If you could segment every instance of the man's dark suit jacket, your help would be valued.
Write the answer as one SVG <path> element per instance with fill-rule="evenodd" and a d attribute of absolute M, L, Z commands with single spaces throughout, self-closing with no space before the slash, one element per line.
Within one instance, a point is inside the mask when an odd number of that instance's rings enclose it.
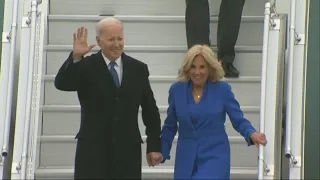
<path fill-rule="evenodd" d="M 143 143 L 140 133 L 138 123 L 138 116 L 139 106 L 142 106 L 142 115 L 143 121 L 146 127 L 147 143 L 147 152 L 161 152 L 161 143 L 160 138 L 161 122 L 159 113 L 149 81 L 149 71 L 147 65 L 123 53 L 121 55 L 123 67 L 121 86 L 117 88 L 112 78 L 112 76 L 100 51 L 98 53 L 85 57 L 79 62 L 73 63 L 72 52 L 69 56 L 60 69 L 55 79 L 55 87 L 60 90 L 65 91 L 77 91 L 79 100 L 81 107 L 81 122 L 80 129 L 75 139 L 78 139 L 75 164 L 75 178 L 119 178 L 119 176 L 126 178 L 139 178 L 141 175 L 141 143 Z M 129 164 L 126 169 L 123 161 Z"/>

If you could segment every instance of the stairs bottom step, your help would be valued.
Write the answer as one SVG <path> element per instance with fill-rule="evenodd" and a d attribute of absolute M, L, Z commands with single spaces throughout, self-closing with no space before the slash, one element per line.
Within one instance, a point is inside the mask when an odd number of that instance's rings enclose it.
<path fill-rule="evenodd" d="M 58 180 L 59 179 L 65 179 L 63 180 L 69 179 L 73 179 L 73 167 L 64 168 L 58 167 L 60 168 L 55 168 L 49 167 L 51 168 L 40 168 L 36 171 L 35 178 L 40 180 L 49 179 L 53 180 L 54 179 Z M 155 167 L 157 168 L 143 168 L 142 171 L 143 180 L 172 180 L 173 178 L 173 168 L 171 167 L 163 167 L 159 168 Z M 248 168 L 238 167 L 235 167 L 231 168 L 231 179 L 237 180 L 236 179 L 250 180 L 257 179 L 258 177 L 258 172 L 257 168 Z"/>

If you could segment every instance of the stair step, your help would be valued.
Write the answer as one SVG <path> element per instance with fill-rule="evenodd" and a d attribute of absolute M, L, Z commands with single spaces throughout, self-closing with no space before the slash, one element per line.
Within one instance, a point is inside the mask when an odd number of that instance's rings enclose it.
<path fill-rule="evenodd" d="M 50 2 L 50 14 L 48 18 L 48 44 L 45 48 L 46 54 L 46 74 L 43 78 L 44 86 L 44 101 L 41 112 L 42 124 L 38 157 L 39 167 L 36 172 L 36 179 L 73 179 L 73 171 L 76 142 L 74 136 L 78 132 L 80 121 L 80 108 L 76 92 L 65 92 L 59 91 L 54 87 L 53 82 L 55 75 L 62 64 L 72 50 L 72 34 L 78 27 L 83 26 L 87 27 L 89 31 L 89 43 L 95 43 L 95 25 L 102 17 L 98 14 L 106 14 L 113 15 L 123 21 L 126 44 L 124 52 L 148 64 L 150 72 L 150 80 L 160 112 L 162 121 L 166 116 L 168 89 L 175 80 L 186 50 L 185 19 L 185 0 L 163 0 L 159 1 L 141 0 L 90 0 L 55 0 Z M 244 9 L 241 26 L 237 43 L 235 66 L 239 69 L 241 77 L 236 79 L 223 79 L 230 83 L 245 115 L 255 127 L 259 128 L 261 68 L 264 1 L 247 0 Z M 231 179 L 257 179 L 258 150 L 254 147 L 248 147 L 244 139 L 233 128 L 227 115 L 226 130 L 229 136 L 231 148 Z M 146 161 L 143 156 L 143 179 L 172 179 L 175 149 L 174 144 L 171 153 L 173 159 L 158 167 L 152 168 L 147 167 Z M 211 40 L 214 50 L 216 44 L 217 16 L 221 0 L 209 0 L 211 4 Z M 144 139 L 144 127 L 139 114 L 139 127 Z M 146 144 L 142 144 L 142 153 L 145 154 Z M 92 52 L 96 52 L 100 49 L 96 47 Z"/>
<path fill-rule="evenodd" d="M 186 46 L 171 46 L 125 46 L 124 49 L 125 53 L 147 64 L 148 64 L 149 69 L 151 76 L 176 76 L 177 72 L 181 65 L 185 54 L 187 50 Z M 261 68 L 262 46 L 236 46 L 235 49 L 236 53 L 236 57 L 234 63 L 235 67 L 237 67 L 240 72 L 241 76 L 261 76 Z M 73 45 L 47 45 L 46 48 L 47 53 L 46 62 L 46 74 L 56 74 L 63 63 L 73 49 Z M 96 52 L 101 49 L 99 47 L 95 47 L 89 55 Z M 216 52 L 216 47 L 212 47 Z"/>
<path fill-rule="evenodd" d="M 73 174 L 74 170 L 73 167 L 57 167 L 55 168 L 51 167 L 47 167 L 49 168 L 39 168 L 36 172 L 36 178 L 34 179 L 62 179 L 64 180 L 69 179 L 73 179 Z M 161 169 L 157 167 L 153 168 L 147 168 L 142 168 L 142 175 L 144 180 L 172 180 L 173 178 L 173 167 L 162 167 Z M 248 168 L 236 167 L 232 167 L 231 170 L 231 179 L 237 180 L 240 179 L 247 180 L 252 179 L 257 179 L 258 175 L 258 171 L 257 168 Z"/>
<path fill-rule="evenodd" d="M 123 50 L 130 51 L 148 51 L 167 52 L 186 52 L 187 50 L 187 46 L 185 45 L 167 45 L 163 46 L 159 45 L 125 45 Z M 74 48 L 72 44 L 64 45 L 58 45 L 50 44 L 45 46 L 46 51 L 70 51 Z M 262 54 L 262 46 L 259 45 L 255 46 L 243 46 L 237 45 L 236 47 L 235 45 L 235 50 L 239 52 L 261 52 Z M 96 46 L 91 50 L 94 51 L 98 51 L 100 48 Z M 210 46 L 215 50 L 217 50 L 217 46 Z"/>
<path fill-rule="evenodd" d="M 89 0 L 91 1 L 83 0 L 55 0 L 50 2 L 50 14 L 62 14 L 75 15 L 79 14 L 90 15 L 102 14 L 131 15 L 184 15 L 185 11 L 185 0 L 134 0 L 135 1 L 129 0 Z M 264 11 L 264 0 L 246 0 L 243 12 L 244 15 L 263 15 Z M 220 12 L 219 11 L 221 0 L 209 0 L 210 6 L 211 14 L 216 15 Z"/>
<path fill-rule="evenodd" d="M 242 106 L 260 106 L 260 87 L 261 77 L 241 77 L 236 79 L 230 78 L 231 79 L 225 78 L 224 80 L 228 82 L 232 87 L 234 93 L 238 100 Z M 47 105 L 79 105 L 78 97 L 76 92 L 66 92 L 57 90 L 54 85 L 54 81 L 55 75 L 46 75 L 44 85 L 44 94 L 45 92 L 44 103 Z M 167 76 L 169 77 L 163 76 L 160 77 L 154 76 L 149 77 L 151 86 L 153 90 L 156 101 L 158 106 L 167 105 L 168 103 L 168 91 L 170 87 L 176 80 L 176 76 Z"/>
<path fill-rule="evenodd" d="M 40 136 L 40 157 L 39 167 L 41 168 L 45 167 L 66 166 L 73 166 L 76 147 L 76 141 L 73 136 L 67 135 L 62 136 Z M 257 158 L 253 158 L 258 156 L 258 152 L 257 148 L 253 147 L 248 147 L 243 137 L 239 136 L 229 136 L 229 138 L 231 149 L 231 167 L 247 167 L 251 168 L 256 167 L 258 162 Z M 159 165 L 159 167 L 166 166 L 173 166 L 174 164 L 176 143 L 176 138 L 173 142 L 171 153 L 172 160 L 168 161 L 164 164 Z M 146 154 L 146 144 L 142 144 L 142 154 Z M 142 162 L 143 166 L 148 166 L 145 158 L 143 155 Z M 144 142 L 146 137 L 142 135 Z"/>
<path fill-rule="evenodd" d="M 70 134 L 74 135 L 78 132 L 80 125 L 80 119 L 81 115 L 80 110 L 80 105 L 44 105 L 42 108 L 42 135 L 70 135 Z M 255 127 L 259 127 L 259 123 L 260 107 L 255 107 L 243 106 L 242 109 L 244 112 L 245 117 L 247 117 Z M 227 117 L 226 122 L 225 127 L 226 125 L 226 131 L 229 136 L 237 136 L 240 134 L 234 130 L 228 116 Z M 161 119 L 163 124 L 166 117 L 167 106 L 159 106 L 159 110 Z M 139 128 L 142 135 L 144 135 L 145 131 L 145 127 L 142 120 L 141 115 L 141 108 L 138 117 Z M 60 125 L 63 124 L 63 126 Z"/>
<path fill-rule="evenodd" d="M 124 33 L 126 45 L 186 45 L 185 25 L 184 16 L 115 16 L 122 20 L 124 27 Z M 78 27 L 84 26 L 88 28 L 88 39 L 89 43 L 94 43 L 96 35 L 96 23 L 102 18 L 101 16 L 87 15 L 49 15 L 48 20 L 49 29 L 48 38 L 48 44 L 65 45 L 72 44 L 73 39 L 72 34 Z M 243 16 L 238 38 L 237 45 L 262 45 L 263 29 L 263 16 Z M 211 28 L 211 41 L 214 46 L 216 44 L 217 24 L 218 17 L 212 17 L 210 26 Z"/>
<path fill-rule="evenodd" d="M 177 22 L 182 23 L 180 22 L 185 22 L 185 16 L 183 15 L 166 16 L 156 15 L 112 15 L 112 17 L 114 17 L 124 22 L 129 22 L 127 21 L 136 22 L 151 22 L 149 21 L 156 22 Z M 99 15 L 48 15 L 48 20 L 54 22 L 70 21 L 75 22 L 75 21 L 86 22 L 96 22 L 102 19 L 107 16 Z M 262 15 L 258 16 L 254 15 L 256 16 L 242 16 L 242 18 L 241 22 L 260 22 L 264 20 L 264 16 Z M 218 16 L 211 16 L 209 21 L 217 23 L 218 21 Z"/>

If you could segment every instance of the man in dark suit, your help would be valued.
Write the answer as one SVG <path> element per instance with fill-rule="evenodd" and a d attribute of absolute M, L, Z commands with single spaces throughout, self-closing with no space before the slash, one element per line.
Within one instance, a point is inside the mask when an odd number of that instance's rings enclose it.
<path fill-rule="evenodd" d="M 223 68 L 225 72 L 225 77 L 235 78 L 239 77 L 239 71 L 233 66 L 233 62 L 235 58 L 235 52 L 234 48 L 237 40 L 240 26 L 242 13 L 245 2 L 245 0 L 222 0 L 219 14 L 217 35 L 218 55 L 219 60 L 221 60 Z M 186 31 L 188 48 L 191 48 L 192 46 L 197 44 L 208 45 L 210 46 L 210 15 L 209 4 L 208 0 L 186 0 L 186 10 L 185 14 L 186 26 Z"/>
<path fill-rule="evenodd" d="M 86 28 L 82 27 L 77 30 L 73 35 L 74 41 L 73 50 L 60 69 L 55 79 L 55 85 L 57 89 L 64 91 L 77 91 L 79 100 L 81 107 L 81 123 L 79 132 L 76 136 L 77 142 L 77 146 L 75 160 L 75 168 L 74 179 L 141 179 L 141 168 L 142 164 L 141 149 L 141 145 L 142 141 L 138 124 L 138 115 L 139 107 L 141 104 L 143 121 L 146 127 L 147 143 L 147 160 L 150 166 L 158 165 L 162 159 L 160 138 L 161 122 L 159 113 L 149 81 L 149 73 L 147 65 L 123 53 L 124 42 L 123 35 L 123 28 L 120 21 L 112 17 L 108 17 L 101 20 L 97 25 L 97 33 L 96 40 L 101 50 L 97 53 L 84 57 L 96 45 L 87 45 L 87 39 L 88 33 Z"/>

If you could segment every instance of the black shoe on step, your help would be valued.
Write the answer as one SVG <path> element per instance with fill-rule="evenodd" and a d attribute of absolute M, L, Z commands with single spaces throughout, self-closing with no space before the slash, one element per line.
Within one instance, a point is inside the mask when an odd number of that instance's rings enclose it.
<path fill-rule="evenodd" d="M 238 78 L 240 73 L 233 65 L 232 63 L 222 63 L 222 66 L 225 72 L 225 77 L 228 78 Z"/>

